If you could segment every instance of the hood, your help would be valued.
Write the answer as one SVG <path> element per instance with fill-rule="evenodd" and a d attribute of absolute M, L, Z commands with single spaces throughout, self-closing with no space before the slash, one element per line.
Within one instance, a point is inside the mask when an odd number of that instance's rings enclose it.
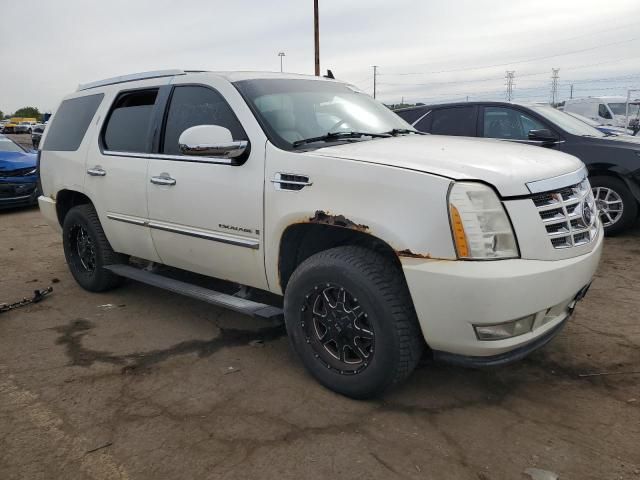
<path fill-rule="evenodd" d="M 498 140 L 434 135 L 408 135 L 406 136 L 377 139 L 325 147 L 308 153 L 314 155 L 327 156 L 405 168 L 442 176 L 457 180 L 481 180 L 494 186 L 502 196 L 530 195 L 526 183 L 571 173 L 583 168 L 583 163 L 573 156 L 545 148 Z"/>
<path fill-rule="evenodd" d="M 32 168 L 36 167 L 37 155 L 35 154 L 23 152 L 0 152 L 0 176 L 8 172 L 28 168 Z"/>

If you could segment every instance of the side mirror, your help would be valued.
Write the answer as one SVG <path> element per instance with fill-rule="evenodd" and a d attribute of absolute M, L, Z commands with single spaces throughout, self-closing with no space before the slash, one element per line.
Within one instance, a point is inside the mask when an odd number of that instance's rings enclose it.
<path fill-rule="evenodd" d="M 181 152 L 186 155 L 225 158 L 235 158 L 241 156 L 246 150 L 248 146 L 248 141 L 244 140 L 234 141 L 231 132 L 227 128 L 215 125 L 201 125 L 187 128 L 180 136 L 178 141 Z"/>
<path fill-rule="evenodd" d="M 558 137 L 554 133 L 547 129 L 540 129 L 536 130 L 530 130 L 528 133 L 528 139 L 534 141 L 539 141 L 546 144 L 554 143 L 558 141 Z"/>

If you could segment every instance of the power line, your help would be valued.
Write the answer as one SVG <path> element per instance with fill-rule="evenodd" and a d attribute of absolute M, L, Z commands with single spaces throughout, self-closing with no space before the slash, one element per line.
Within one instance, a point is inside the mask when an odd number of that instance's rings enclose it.
<path fill-rule="evenodd" d="M 383 74 L 386 75 L 411 75 L 428 74 L 451 73 L 478 70 L 527 63 L 540 60 L 555 58 L 562 56 L 570 55 L 618 45 L 635 41 L 637 41 L 640 37 L 635 37 L 629 39 L 595 46 L 552 55 L 543 56 L 509 62 L 487 65 L 481 66 L 457 68 L 458 69 L 443 70 L 427 72 L 413 72 L 391 73 Z M 427 64 L 417 64 L 420 65 L 429 65 Z"/>

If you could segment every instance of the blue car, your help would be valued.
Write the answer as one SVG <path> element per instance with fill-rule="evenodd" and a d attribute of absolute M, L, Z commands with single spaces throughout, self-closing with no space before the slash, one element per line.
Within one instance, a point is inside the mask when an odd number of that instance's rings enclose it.
<path fill-rule="evenodd" d="M 24 206 L 36 204 L 38 195 L 37 178 L 37 155 L 31 151 L 25 149 L 7 137 L 0 134 L 0 209 L 20 206 Z"/>

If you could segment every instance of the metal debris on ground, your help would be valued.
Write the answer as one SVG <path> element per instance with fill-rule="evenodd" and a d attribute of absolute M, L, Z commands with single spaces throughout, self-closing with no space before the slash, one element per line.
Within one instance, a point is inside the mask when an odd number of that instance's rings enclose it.
<path fill-rule="evenodd" d="M 44 299 L 48 295 L 54 290 L 51 286 L 47 288 L 35 290 L 33 297 L 29 298 L 24 298 L 21 300 L 9 304 L 5 303 L 0 304 L 0 313 L 4 313 L 27 305 L 37 303 Z"/>
<path fill-rule="evenodd" d="M 590 377 L 602 376 L 621 375 L 631 375 L 640 374 L 640 371 L 625 371 L 621 372 L 604 372 L 590 373 L 580 374 L 577 376 L 581 378 Z"/>
<path fill-rule="evenodd" d="M 533 480 L 558 480 L 559 477 L 556 473 L 549 471 L 536 468 L 528 468 L 523 472 Z"/>

